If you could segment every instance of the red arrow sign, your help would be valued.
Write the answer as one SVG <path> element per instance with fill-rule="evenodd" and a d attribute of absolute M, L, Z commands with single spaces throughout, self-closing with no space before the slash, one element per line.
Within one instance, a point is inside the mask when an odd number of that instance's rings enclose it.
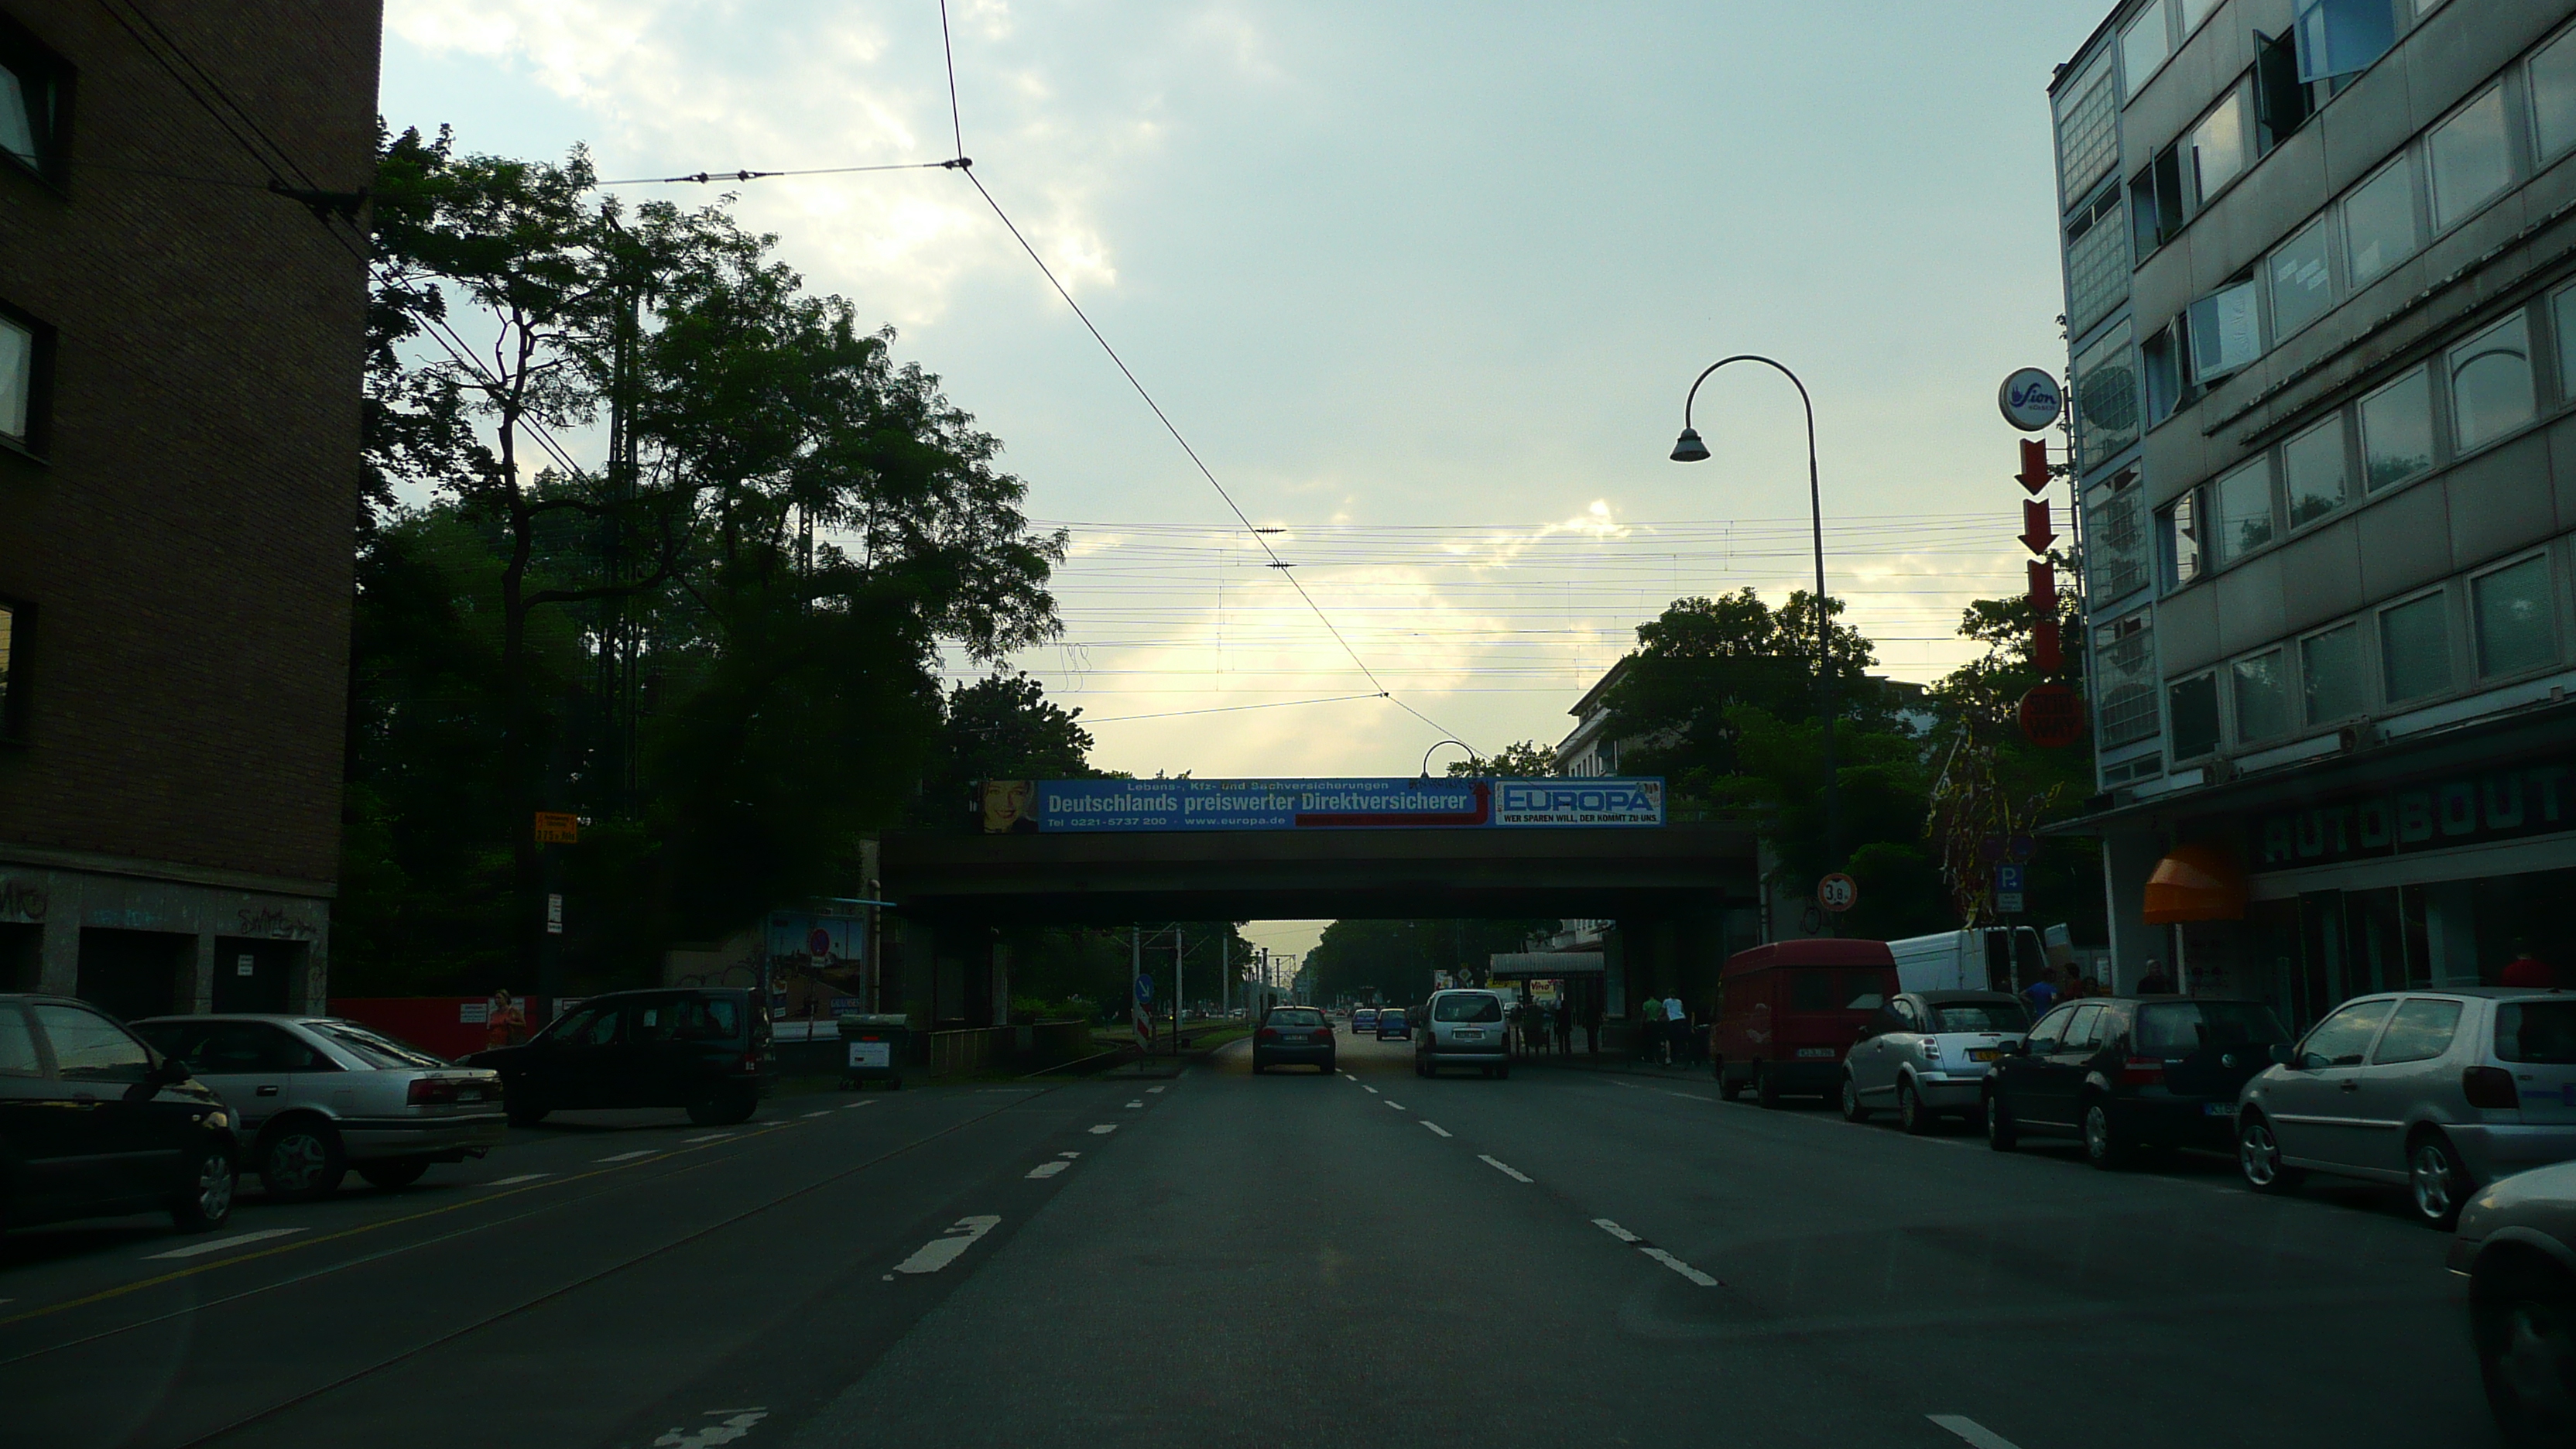
<path fill-rule="evenodd" d="M 2027 564 L 2030 603 L 2033 610 L 2033 656 L 2035 666 L 2044 673 L 2054 673 L 2063 668 L 2053 563 L 2035 560 Z"/>
<path fill-rule="evenodd" d="M 2052 674 L 2063 670 L 2063 659 L 2059 626 L 2055 619 L 2043 617 L 2035 620 L 2033 632 L 2033 664 L 2040 672 Z"/>
<path fill-rule="evenodd" d="M 2033 554 L 2045 557 L 2056 536 L 2052 529 L 2050 505 L 2043 499 L 2034 498 L 2025 500 L 2024 507 L 2025 527 L 2019 538 Z"/>
<path fill-rule="evenodd" d="M 2046 490 L 2051 478 L 2045 441 L 2038 438 L 2025 438 L 2020 442 L 2021 470 L 2016 479 L 2029 493 L 2036 494 Z"/>

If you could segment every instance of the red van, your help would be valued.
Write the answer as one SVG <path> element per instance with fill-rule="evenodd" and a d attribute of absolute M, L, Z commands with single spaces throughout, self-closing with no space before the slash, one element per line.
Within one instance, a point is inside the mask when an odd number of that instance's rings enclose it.
<path fill-rule="evenodd" d="M 1897 966 L 1887 944 L 1876 940 L 1802 939 L 1762 945 L 1730 958 L 1722 970 L 1708 1050 L 1722 1096 L 1733 1101 L 1750 1085 L 1764 1107 L 1776 1106 L 1782 1094 L 1816 1095 L 1831 1099 L 1840 1091 L 1842 1060 L 1863 1026 L 1899 989 Z"/>

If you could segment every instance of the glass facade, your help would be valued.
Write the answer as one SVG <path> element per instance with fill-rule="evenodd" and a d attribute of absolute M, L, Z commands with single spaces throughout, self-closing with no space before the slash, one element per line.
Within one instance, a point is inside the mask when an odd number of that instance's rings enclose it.
<path fill-rule="evenodd" d="M 2076 357 L 2074 385 L 2076 414 L 2079 424 L 2080 469 L 2088 471 L 2107 462 L 2138 441 L 2140 430 L 2137 384 L 2131 353 L 2131 325 L 2123 321 Z"/>

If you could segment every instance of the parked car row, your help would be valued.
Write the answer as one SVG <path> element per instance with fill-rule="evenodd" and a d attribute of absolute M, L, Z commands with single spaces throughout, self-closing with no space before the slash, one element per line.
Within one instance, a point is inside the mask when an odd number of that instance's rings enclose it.
<path fill-rule="evenodd" d="M 675 1107 L 708 1124 L 747 1120 L 774 1085 L 768 1017 L 757 993 L 737 988 L 626 991 L 589 998 L 522 1044 L 495 1048 L 453 1063 L 353 1021 L 318 1015 L 240 1014 L 163 1016 L 126 1024 L 82 1001 L 34 994 L 0 995 L 0 1227 L 164 1209 L 183 1232 L 210 1229 L 229 1218 L 240 1173 L 256 1172 L 271 1199 L 306 1202 L 330 1196 L 352 1171 L 382 1190 L 410 1186 L 434 1164 L 479 1157 L 502 1142 L 509 1124 L 531 1125 L 560 1107 Z"/>

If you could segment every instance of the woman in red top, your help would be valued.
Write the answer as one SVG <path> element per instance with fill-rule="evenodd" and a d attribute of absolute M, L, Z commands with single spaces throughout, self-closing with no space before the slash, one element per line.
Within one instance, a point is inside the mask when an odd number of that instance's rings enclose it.
<path fill-rule="evenodd" d="M 2558 986 L 2556 971 L 2533 955 L 2526 939 L 2517 939 L 2514 944 L 2516 956 L 2503 967 L 2498 983 L 2506 987 L 2547 989 Z"/>

